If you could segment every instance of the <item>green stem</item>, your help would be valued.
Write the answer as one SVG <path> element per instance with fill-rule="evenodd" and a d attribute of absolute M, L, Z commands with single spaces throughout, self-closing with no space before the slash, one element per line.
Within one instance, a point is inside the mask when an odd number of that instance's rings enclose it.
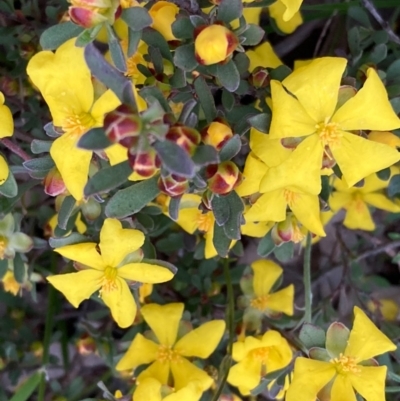
<path fill-rule="evenodd" d="M 305 304 L 304 323 L 312 323 L 312 299 L 311 276 L 311 234 L 312 233 L 308 232 L 307 236 L 305 249 L 304 254 L 303 276 L 304 290 Z"/>
<path fill-rule="evenodd" d="M 224 259 L 223 267 L 224 273 L 227 289 L 227 297 L 228 301 L 227 310 L 227 326 L 229 334 L 228 354 L 232 356 L 232 350 L 234 335 L 234 298 L 233 289 L 230 271 L 230 267 L 228 259 Z"/>

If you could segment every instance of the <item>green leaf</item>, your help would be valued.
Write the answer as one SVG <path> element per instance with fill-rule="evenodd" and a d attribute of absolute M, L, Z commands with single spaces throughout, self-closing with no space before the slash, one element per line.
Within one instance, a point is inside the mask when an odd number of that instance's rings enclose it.
<path fill-rule="evenodd" d="M 400 176 L 399 174 L 397 175 L 393 175 L 391 179 L 390 180 L 387 191 L 389 197 L 393 197 L 398 194 L 400 193 Z"/>
<path fill-rule="evenodd" d="M 188 17 L 184 16 L 182 16 L 178 14 L 176 19 L 172 24 L 172 32 L 175 37 L 179 39 L 191 39 L 193 38 L 194 26 L 193 26 L 191 21 Z"/>
<path fill-rule="evenodd" d="M 99 127 L 97 128 L 93 128 L 83 135 L 79 140 L 76 147 L 83 149 L 95 151 L 97 150 L 101 150 L 105 149 L 113 144 L 106 135 L 103 127 Z"/>
<path fill-rule="evenodd" d="M 255 397 L 265 391 L 270 383 L 275 380 L 276 380 L 281 376 L 287 371 L 287 367 L 285 367 L 267 374 L 261 379 L 260 384 L 253 389 L 251 391 L 251 395 Z"/>
<path fill-rule="evenodd" d="M 22 385 L 18 386 L 18 390 L 17 391 L 9 401 L 24 401 L 29 400 L 31 396 L 39 385 L 40 382 L 42 377 L 42 376 L 46 373 L 38 371 L 34 373 L 28 378 L 28 379 L 24 381 Z"/>
<path fill-rule="evenodd" d="M 219 156 L 217 151 L 213 146 L 209 145 L 198 145 L 192 159 L 197 166 L 199 166 L 203 167 L 212 164 L 218 164 L 220 161 Z"/>
<path fill-rule="evenodd" d="M 105 209 L 105 213 L 107 217 L 119 218 L 123 218 L 136 213 L 142 209 L 158 195 L 160 191 L 157 184 L 158 176 L 156 176 L 149 179 L 142 181 L 127 188 L 120 190 L 114 195 L 110 199 Z"/>
<path fill-rule="evenodd" d="M 126 22 L 126 23 L 132 31 L 140 31 L 149 26 L 153 23 L 152 17 L 150 15 L 147 9 L 143 7 L 137 6 L 133 7 L 127 8 L 123 10 L 121 16 L 122 20 Z"/>
<path fill-rule="evenodd" d="M 121 102 L 129 105 L 137 109 L 136 101 L 134 95 L 131 81 L 115 68 L 108 63 L 99 51 L 95 48 L 93 44 L 90 44 L 85 47 L 84 53 L 86 62 L 93 75 L 114 92 Z"/>
<path fill-rule="evenodd" d="M 33 172 L 43 172 L 47 173 L 49 171 L 55 166 L 54 162 L 51 157 L 48 155 L 43 157 L 42 157 L 25 161 L 24 160 L 23 165 L 28 171 Z"/>
<path fill-rule="evenodd" d="M 361 47 L 361 40 L 360 36 L 359 27 L 355 26 L 348 31 L 348 35 L 347 37 L 349 48 L 355 63 L 361 56 L 363 51 Z"/>
<path fill-rule="evenodd" d="M 154 99 L 158 101 L 158 102 L 162 107 L 162 109 L 166 112 L 171 112 L 171 109 L 165 97 L 165 96 L 158 87 L 154 86 L 145 86 L 140 90 L 140 94 L 149 104 L 153 104 L 154 103 Z M 149 107 L 143 114 L 143 118 L 149 118 L 145 116 L 149 113 L 149 111 Z"/>
<path fill-rule="evenodd" d="M 261 113 L 251 117 L 247 120 L 252 127 L 263 133 L 264 133 L 268 134 L 271 121 L 271 115 L 266 113 Z"/>
<path fill-rule="evenodd" d="M 18 193 L 13 197 L 0 197 L 0 218 L 4 217 L 4 215 L 10 212 L 13 208 L 16 203 L 20 200 L 21 196 L 25 194 L 31 188 L 39 183 L 38 181 L 30 180 L 29 181 L 25 183 L 18 186 Z"/>
<path fill-rule="evenodd" d="M 299 336 L 300 341 L 304 344 L 307 349 L 314 347 L 318 347 L 325 348 L 325 331 L 319 327 L 309 323 L 304 323 L 300 331 Z"/>
<path fill-rule="evenodd" d="M 218 226 L 223 226 L 228 220 L 230 216 L 230 211 L 229 202 L 227 198 L 228 197 L 215 195 L 212 199 L 211 203 L 212 209 L 215 219 L 216 222 Z"/>
<path fill-rule="evenodd" d="M 184 125 L 186 124 L 187 120 L 188 119 L 197 103 L 194 99 L 189 99 L 183 106 L 180 115 L 178 119 L 178 122 Z"/>
<path fill-rule="evenodd" d="M 195 166 L 188 153 L 182 148 L 174 142 L 168 140 L 156 142 L 153 146 L 157 153 L 160 159 L 163 166 L 170 172 L 177 175 L 189 178 L 193 177 L 195 174 Z"/>
<path fill-rule="evenodd" d="M 179 46 L 175 51 L 173 59 L 174 65 L 180 68 L 185 71 L 189 72 L 194 70 L 198 65 L 198 63 L 195 57 L 195 50 L 193 42 L 192 44 L 187 44 Z"/>
<path fill-rule="evenodd" d="M 154 46 L 149 46 L 148 49 L 148 53 L 156 74 L 162 74 L 164 69 L 163 59 L 161 53 L 158 48 L 152 47 Z"/>
<path fill-rule="evenodd" d="M 260 256 L 265 257 L 272 253 L 276 247 L 276 246 L 271 236 L 271 231 L 269 231 L 260 241 L 257 248 L 257 254 Z"/>
<path fill-rule="evenodd" d="M 43 128 L 47 136 L 54 138 L 59 138 L 57 137 L 61 136 L 62 132 L 58 132 L 55 128 L 52 122 L 50 122 L 46 124 L 45 125 Z"/>
<path fill-rule="evenodd" d="M 171 219 L 175 221 L 177 221 L 179 213 L 179 209 L 181 198 L 181 196 L 176 196 L 178 197 L 171 197 L 168 207 L 168 213 Z"/>
<path fill-rule="evenodd" d="M 86 29 L 80 33 L 75 42 L 75 46 L 78 47 L 84 47 L 95 40 L 97 36 L 103 25 L 101 24 L 100 24 L 88 29 Z"/>
<path fill-rule="evenodd" d="M 248 24 L 248 28 L 246 30 L 241 36 L 245 39 L 241 44 L 247 46 L 252 46 L 256 45 L 261 42 L 264 36 L 265 32 L 265 31 L 257 25 L 253 24 Z"/>
<path fill-rule="evenodd" d="M 169 81 L 170 85 L 174 88 L 183 88 L 187 85 L 185 72 L 181 69 L 177 67 L 176 66 L 174 73 L 171 77 Z"/>
<path fill-rule="evenodd" d="M 135 31 L 130 28 L 128 28 L 128 45 L 127 56 L 128 58 L 135 54 L 138 48 L 142 35 L 142 31 Z"/>
<path fill-rule="evenodd" d="M 40 38 L 40 44 L 43 50 L 53 50 L 59 47 L 68 40 L 78 36 L 83 30 L 83 28 L 69 21 L 67 22 L 55 25 L 45 30 L 42 34 Z"/>
<path fill-rule="evenodd" d="M 389 81 L 400 81 L 400 59 L 398 59 L 392 63 L 388 68 L 386 72 L 386 79 Z"/>
<path fill-rule="evenodd" d="M 273 251 L 276 258 L 281 262 L 286 262 L 292 258 L 293 257 L 294 249 L 294 243 L 290 241 L 284 243 L 279 246 L 275 247 L 274 251 Z"/>
<path fill-rule="evenodd" d="M 45 152 L 49 152 L 53 141 L 49 141 L 34 139 L 31 143 L 31 149 L 32 153 L 37 154 L 43 153 Z"/>
<path fill-rule="evenodd" d="M 6 259 L 0 259 L 0 279 L 2 279 L 5 275 L 7 273 L 8 267 L 8 260 Z"/>
<path fill-rule="evenodd" d="M 223 89 L 222 92 L 222 99 L 221 99 L 223 107 L 228 111 L 232 110 L 235 104 L 235 99 L 234 95 L 225 89 Z"/>
<path fill-rule="evenodd" d="M 386 59 L 388 50 L 386 44 L 382 43 L 375 46 L 372 51 L 369 55 L 368 61 L 372 63 L 377 64 Z"/>
<path fill-rule="evenodd" d="M 221 161 L 225 161 L 230 160 L 240 151 L 242 145 L 240 136 L 237 134 L 235 134 L 225 143 L 220 151 L 219 156 Z"/>
<path fill-rule="evenodd" d="M 106 26 L 108 37 L 108 42 L 111 58 L 115 66 L 118 70 L 122 72 L 126 72 L 127 68 L 125 56 L 119 39 L 115 32 L 113 28 L 110 24 L 105 24 Z M 144 9 L 141 6 L 140 9 Z"/>
<path fill-rule="evenodd" d="M 169 270 L 174 274 L 176 274 L 178 270 L 176 266 L 170 263 L 163 260 L 153 259 L 147 259 L 143 258 L 141 262 L 150 264 L 155 265 L 161 266 Z"/>
<path fill-rule="evenodd" d="M 18 185 L 16 181 L 14 176 L 10 170 L 7 178 L 4 183 L 0 186 L 0 194 L 7 198 L 12 198 L 18 195 Z M 1 211 L 1 202 L 0 204 L 0 213 Z"/>
<path fill-rule="evenodd" d="M 151 28 L 148 27 L 143 30 L 142 35 L 142 40 L 150 46 L 152 46 L 158 48 L 161 52 L 164 58 L 172 62 L 172 56 L 167 42 L 163 36 L 157 31 Z"/>
<path fill-rule="evenodd" d="M 90 242 L 89 238 L 78 233 L 71 233 L 71 234 L 65 237 L 59 238 L 55 238 L 53 237 L 49 238 L 49 245 L 53 248 L 57 248 L 69 245 L 86 242 Z"/>
<path fill-rule="evenodd" d="M 242 0 L 223 0 L 219 3 L 218 7 L 218 11 L 217 18 L 222 21 L 226 23 L 230 23 L 232 21 L 241 17 L 243 12 L 243 7 Z"/>
<path fill-rule="evenodd" d="M 270 78 L 273 79 L 280 81 L 282 81 L 288 76 L 292 73 L 292 70 L 288 67 L 284 65 L 281 65 L 276 68 L 270 71 Z"/>
<path fill-rule="evenodd" d="M 207 123 L 210 123 L 216 118 L 217 114 L 214 98 L 211 92 L 210 88 L 207 84 L 205 80 L 202 76 L 200 76 L 194 80 L 194 88 L 207 121 Z"/>
<path fill-rule="evenodd" d="M 231 239 L 226 236 L 224 229 L 215 222 L 214 227 L 213 244 L 219 256 L 224 257 L 226 257 L 228 253 L 231 242 Z"/>
<path fill-rule="evenodd" d="M 65 230 L 67 228 L 67 224 L 76 205 L 76 201 L 72 196 L 69 196 L 65 197 L 61 205 L 60 212 L 59 210 L 58 217 L 58 225 L 61 229 Z"/>
<path fill-rule="evenodd" d="M 14 259 L 13 258 L 14 274 L 15 279 L 18 283 L 23 284 L 26 280 L 27 276 L 26 278 L 27 271 L 23 260 L 20 253 L 16 253 Z"/>
<path fill-rule="evenodd" d="M 382 170 L 381 170 L 376 173 L 379 179 L 385 181 L 389 180 L 390 176 L 391 176 L 391 172 L 390 168 L 386 168 Z"/>
<path fill-rule="evenodd" d="M 241 199 L 235 191 L 231 191 L 226 197 L 228 203 L 228 207 L 230 212 L 228 221 L 223 225 L 224 232 L 228 238 L 235 240 L 240 240 L 241 236 L 241 231 L 240 229 L 243 218 L 242 219 L 244 209 L 244 205 Z"/>
<path fill-rule="evenodd" d="M 130 165 L 128 159 L 115 165 L 99 170 L 94 176 L 90 178 L 84 189 L 85 197 L 108 192 L 117 187 L 125 183 L 130 175 L 132 174 L 132 168 Z"/>
<path fill-rule="evenodd" d="M 332 191 L 332 186 L 331 188 L 329 176 L 321 176 L 321 191 L 320 196 L 323 201 L 328 202 L 328 200 Z"/>
<path fill-rule="evenodd" d="M 224 88 L 231 92 L 233 92 L 237 90 L 239 86 L 240 82 L 240 75 L 238 70 L 234 62 L 231 60 L 225 64 L 217 64 L 217 77 L 220 82 Z"/>

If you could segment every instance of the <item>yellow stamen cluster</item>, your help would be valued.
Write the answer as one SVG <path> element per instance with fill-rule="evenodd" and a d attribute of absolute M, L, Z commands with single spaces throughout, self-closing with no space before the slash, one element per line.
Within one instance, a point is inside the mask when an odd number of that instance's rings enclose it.
<path fill-rule="evenodd" d="M 263 311 L 267 308 L 268 304 L 269 295 L 265 295 L 263 296 L 262 296 L 252 299 L 250 303 L 251 307 L 252 307 L 261 311 Z"/>
<path fill-rule="evenodd" d="M 340 354 L 338 358 L 334 358 L 330 360 L 330 363 L 334 364 L 338 374 L 345 374 L 350 372 L 353 373 L 360 373 L 361 369 L 357 366 L 356 359 L 355 357 L 350 356 L 346 356 L 341 353 Z"/>
<path fill-rule="evenodd" d="M 117 275 L 117 268 L 112 267 L 108 266 L 104 271 L 104 275 L 101 280 L 101 284 L 100 295 L 101 297 L 103 293 L 108 293 L 117 289 L 117 285 L 116 281 Z"/>
<path fill-rule="evenodd" d="M 269 347 L 260 347 L 262 348 L 258 348 L 252 351 L 253 358 L 258 361 L 260 361 L 265 364 L 268 360 L 269 352 L 270 351 Z"/>
<path fill-rule="evenodd" d="M 204 214 L 200 211 L 199 211 L 197 219 L 197 225 L 199 230 L 204 232 L 208 232 L 211 228 L 213 223 L 212 214 L 209 212 L 208 212 Z"/>
<path fill-rule="evenodd" d="M 356 192 L 352 194 L 351 206 L 350 204 L 349 208 L 357 210 L 359 213 L 363 212 L 363 211 L 365 207 L 365 202 L 363 201 L 362 196 L 360 193 Z"/>
<path fill-rule="evenodd" d="M 77 113 L 71 112 L 64 120 L 62 126 L 63 132 L 77 136 L 82 135 L 95 125 L 95 122 L 93 118 L 90 114 L 85 112 L 81 113 Z"/>
<path fill-rule="evenodd" d="M 286 202 L 289 206 L 290 207 L 298 200 L 301 195 L 292 191 L 285 189 L 283 195 Z"/>
<path fill-rule="evenodd" d="M 160 362 L 178 362 L 182 359 L 178 352 L 165 345 L 160 345 L 157 352 L 157 356 L 156 359 Z"/>
<path fill-rule="evenodd" d="M 315 126 L 317 134 L 318 134 L 324 146 L 334 147 L 340 144 L 340 142 L 342 135 L 340 131 L 337 123 L 330 122 L 329 123 L 327 119 L 323 122 L 319 123 Z"/>

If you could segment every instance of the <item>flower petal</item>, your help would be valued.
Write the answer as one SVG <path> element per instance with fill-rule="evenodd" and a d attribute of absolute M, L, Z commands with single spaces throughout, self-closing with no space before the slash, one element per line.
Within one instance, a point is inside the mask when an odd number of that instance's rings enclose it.
<path fill-rule="evenodd" d="M 377 208 L 391 212 L 396 213 L 400 212 L 400 207 L 392 201 L 386 196 L 382 193 L 368 193 L 363 196 L 364 201 L 369 204 Z"/>
<path fill-rule="evenodd" d="M 268 10 L 271 18 L 273 18 L 279 30 L 287 34 L 294 32 L 298 26 L 299 26 L 303 23 L 303 19 L 300 12 L 297 12 L 287 21 L 283 18 L 286 11 L 287 10 L 284 4 L 280 1 L 276 1 L 269 6 L 268 5 Z"/>
<path fill-rule="evenodd" d="M 108 89 L 95 101 L 91 110 L 91 114 L 95 121 L 97 125 L 103 125 L 104 115 L 107 113 L 117 108 L 121 103 L 118 97 L 114 93 L 114 92 Z"/>
<path fill-rule="evenodd" d="M 170 373 L 170 361 L 162 362 L 157 360 L 152 363 L 149 367 L 142 371 L 137 378 L 137 382 L 139 383 L 143 380 L 147 378 L 153 378 L 157 379 L 160 383 L 167 384 L 169 383 Z"/>
<path fill-rule="evenodd" d="M 201 397 L 203 392 L 201 389 L 201 382 L 194 380 L 189 383 L 184 387 L 174 393 L 168 395 L 162 400 L 167 401 L 199 401 Z M 147 400 L 142 401 L 148 401 L 148 397 Z"/>
<path fill-rule="evenodd" d="M 294 312 L 293 310 L 294 306 L 294 285 L 292 284 L 272 294 L 270 294 L 267 303 L 267 309 L 273 311 L 278 312 L 282 312 L 289 316 L 292 316 Z"/>
<path fill-rule="evenodd" d="M 213 380 L 206 372 L 187 360 L 186 358 L 181 358 L 178 362 L 172 361 L 171 364 L 171 368 L 172 374 L 174 378 L 174 387 L 178 390 L 185 387 L 191 382 L 196 381 L 200 389 L 201 388 L 204 392 L 212 386 Z"/>
<path fill-rule="evenodd" d="M 349 190 L 346 192 L 342 192 L 338 191 L 332 192 L 329 198 L 329 205 L 332 210 L 336 212 L 345 207 L 351 203 L 353 198 Z M 335 180 L 335 185 L 338 180 Z"/>
<path fill-rule="evenodd" d="M 362 179 L 373 173 L 384 169 L 391 166 L 400 160 L 400 153 L 395 149 L 389 146 L 368 140 L 353 134 L 342 131 L 343 136 L 338 147 L 331 147 L 332 153 L 341 170 L 344 177 L 349 187 L 353 186 Z"/>
<path fill-rule="evenodd" d="M 363 229 L 361 230 L 371 231 L 375 229 L 375 224 L 373 220 L 369 209 L 366 203 L 361 200 L 354 200 L 346 207 L 347 211 L 343 223 L 347 228 L 352 229 Z"/>
<path fill-rule="evenodd" d="M 307 112 L 301 103 L 286 91 L 280 82 L 273 80 L 271 82 L 272 110 L 272 118 L 269 135 L 271 139 L 291 137 L 302 137 L 316 132 L 316 125 L 318 121 L 314 120 Z"/>
<path fill-rule="evenodd" d="M 135 369 L 139 366 L 144 364 L 148 364 L 156 359 L 159 346 L 152 341 L 144 337 L 142 334 L 138 333 L 130 345 L 127 351 L 116 365 L 116 370 L 121 371 L 131 369 Z"/>
<path fill-rule="evenodd" d="M 283 270 L 279 265 L 272 261 L 268 260 L 261 259 L 256 261 L 251 264 L 251 267 L 254 273 L 253 283 L 254 293 L 258 297 L 269 295 L 271 289 L 277 280 L 282 276 Z"/>
<path fill-rule="evenodd" d="M 249 64 L 248 71 L 251 72 L 257 67 L 263 67 L 276 68 L 282 64 L 282 62 L 276 54 L 273 49 L 270 43 L 266 41 L 260 45 L 252 49 L 246 51 L 246 55 L 248 56 L 250 62 Z M 258 18 L 261 10 L 261 7 L 258 11 L 256 7 Z"/>
<path fill-rule="evenodd" d="M 240 197 L 248 196 L 259 192 L 259 188 L 261 180 L 265 174 L 268 167 L 252 152 L 250 152 L 246 159 L 246 161 L 243 173 L 243 180 L 239 186 L 235 190 Z"/>
<path fill-rule="evenodd" d="M 1 220 L 0 218 L 0 234 L 3 236 L 7 237 L 11 236 L 14 231 L 15 227 L 15 223 L 13 215 L 11 213 L 7 213 Z"/>
<path fill-rule="evenodd" d="M 67 258 L 98 270 L 104 270 L 105 266 L 103 260 L 99 254 L 96 249 L 97 245 L 96 243 L 89 242 L 87 243 L 82 243 L 70 245 L 65 246 L 54 249 L 54 251 Z"/>
<path fill-rule="evenodd" d="M 178 340 L 173 349 L 183 356 L 190 357 L 208 358 L 210 355 L 216 348 L 221 340 L 225 330 L 225 321 L 221 320 L 214 320 L 203 324 L 199 327 L 191 331 Z"/>
<path fill-rule="evenodd" d="M 162 283 L 168 281 L 172 279 L 174 275 L 169 269 L 163 266 L 154 264 L 144 263 L 130 263 L 119 268 L 118 269 L 118 276 L 127 280 L 136 281 L 144 283 L 151 283 L 149 284 Z"/>
<path fill-rule="evenodd" d="M 299 10 L 303 0 L 280 0 L 280 2 L 284 4 L 286 8 L 286 10 L 283 15 L 283 19 L 284 21 L 288 21 L 292 19 L 293 17 Z"/>
<path fill-rule="evenodd" d="M 157 380 L 153 378 L 149 377 L 140 381 L 135 390 L 133 396 L 132 401 L 149 401 L 147 400 L 156 401 L 162 401 L 161 392 L 161 383 Z"/>
<path fill-rule="evenodd" d="M 286 393 L 285 401 L 315 401 L 317 397 L 317 393 L 335 376 L 336 370 L 332 364 L 328 362 L 318 361 L 301 357 L 297 357 L 295 364 L 295 367 L 293 375 L 293 379 Z"/>
<path fill-rule="evenodd" d="M 302 106 L 315 123 L 321 123 L 332 116 L 336 107 L 341 79 L 347 64 L 346 58 L 332 57 L 323 57 L 315 59 L 310 63 L 297 69 L 284 80 L 283 84 L 291 93 L 295 95 Z M 291 116 L 290 112 L 287 117 Z"/>
<path fill-rule="evenodd" d="M 3 96 L 0 91 L 1 96 L 3 99 L 3 101 L 0 101 L 0 138 L 3 138 L 12 136 L 14 129 L 14 125 L 13 118 L 12 114 L 10 110 L 7 106 L 3 104 L 4 102 L 4 96 Z"/>
<path fill-rule="evenodd" d="M 358 374 L 348 374 L 352 385 L 359 394 L 367 401 L 385 401 L 385 380 L 387 372 L 387 366 L 381 366 L 377 367 L 373 366 L 364 366 L 358 365 L 357 367 L 362 371 Z"/>
<path fill-rule="evenodd" d="M 33 245 L 33 241 L 32 238 L 25 234 L 21 232 L 15 232 L 17 233 L 13 233 L 9 239 L 9 244 L 7 244 L 17 252 L 25 253 L 32 249 Z"/>
<path fill-rule="evenodd" d="M 4 184 L 4 183 L 7 179 L 9 175 L 9 168 L 7 162 L 4 157 L 0 154 L 0 185 Z"/>
<path fill-rule="evenodd" d="M 256 387 L 259 383 L 261 379 L 261 361 L 255 359 L 250 356 L 247 356 L 241 361 L 232 367 L 231 368 L 228 375 L 227 382 L 237 387 L 243 387 L 252 389 Z"/>
<path fill-rule="evenodd" d="M 89 168 L 92 155 L 91 151 L 80 149 L 76 147 L 77 137 L 71 134 L 65 133 L 54 141 L 50 150 L 50 154 L 56 165 L 59 171 L 67 189 L 76 200 L 82 200 L 84 196 L 83 190 L 88 180 Z"/>
<path fill-rule="evenodd" d="M 141 231 L 133 229 L 123 229 L 120 221 L 116 219 L 108 218 L 104 222 L 100 234 L 100 244 L 101 254 L 105 264 L 112 267 L 117 267 L 124 258 L 129 254 L 136 251 L 143 245 L 145 237 Z"/>
<path fill-rule="evenodd" d="M 367 78 L 363 86 L 354 97 L 350 99 L 336 112 L 332 118 L 332 122 L 338 123 L 342 129 L 348 131 L 366 129 L 371 130 L 386 131 L 395 129 L 400 127 L 400 121 L 389 102 L 387 93 L 385 88 L 377 73 L 373 68 L 369 68 L 367 72 Z M 358 152 L 362 155 L 362 151 Z M 374 157 L 379 158 L 379 156 Z"/>
<path fill-rule="evenodd" d="M 103 273 L 99 271 L 91 269 L 88 269 L 73 273 L 57 275 L 47 277 L 47 279 L 57 290 L 61 292 L 76 309 L 82 301 L 88 298 L 101 287 L 101 280 Z"/>
<path fill-rule="evenodd" d="M 274 191 L 265 193 L 256 201 L 246 213 L 246 222 L 265 221 L 283 221 L 286 217 L 286 213 L 287 203 L 285 199 L 283 190 L 279 189 Z"/>
<path fill-rule="evenodd" d="M 333 382 L 331 390 L 331 400 L 350 401 L 357 401 L 352 385 L 349 375 L 344 375 L 338 374 Z"/>
<path fill-rule="evenodd" d="M 160 344 L 168 346 L 173 346 L 176 340 L 180 321 L 184 310 L 184 304 L 180 303 L 172 303 L 164 305 L 149 304 L 142 307 L 141 312 L 146 322 L 154 332 Z"/>

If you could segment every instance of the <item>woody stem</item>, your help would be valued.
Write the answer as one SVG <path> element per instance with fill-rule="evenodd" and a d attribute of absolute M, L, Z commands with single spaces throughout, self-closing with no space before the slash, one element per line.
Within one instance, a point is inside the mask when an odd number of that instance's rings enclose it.
<path fill-rule="evenodd" d="M 22 149 L 16 144 L 9 139 L 8 138 L 4 138 L 0 140 L 2 141 L 1 142 L 4 146 L 17 155 L 25 161 L 27 161 L 31 159 L 31 157 Z"/>
<path fill-rule="evenodd" d="M 304 323 L 312 323 L 312 300 L 311 277 L 311 234 L 312 233 L 308 232 L 306 242 L 305 250 L 304 254 L 303 275 L 303 279 L 305 299 L 305 304 Z"/>

